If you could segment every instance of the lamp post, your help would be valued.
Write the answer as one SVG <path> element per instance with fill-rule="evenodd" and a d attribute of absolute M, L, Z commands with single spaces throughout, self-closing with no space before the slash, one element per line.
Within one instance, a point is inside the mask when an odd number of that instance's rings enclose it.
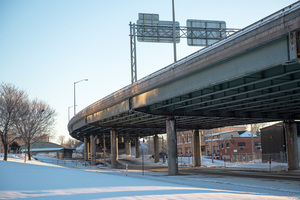
<path fill-rule="evenodd" d="M 75 88 L 77 82 L 78 83 L 84 81 L 88 81 L 88 79 L 82 79 L 82 80 L 75 82 L 74 83 L 74 116 L 76 113 L 76 88 L 75 90 L 76 86 Z"/>

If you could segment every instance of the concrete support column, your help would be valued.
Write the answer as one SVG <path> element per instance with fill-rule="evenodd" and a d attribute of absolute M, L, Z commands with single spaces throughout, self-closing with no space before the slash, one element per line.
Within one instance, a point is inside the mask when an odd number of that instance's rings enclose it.
<path fill-rule="evenodd" d="M 178 162 L 177 143 L 176 124 L 174 117 L 168 117 L 166 121 L 167 142 L 168 150 L 168 175 L 177 175 L 178 173 Z"/>
<path fill-rule="evenodd" d="M 196 167 L 201 166 L 200 161 L 200 143 L 199 134 L 199 130 L 194 130 L 193 133 L 193 149 L 194 163 L 194 167 Z"/>
<path fill-rule="evenodd" d="M 88 147 L 88 140 L 86 134 L 84 137 L 84 160 L 87 161 L 88 161 L 88 152 L 89 154 Z"/>
<path fill-rule="evenodd" d="M 90 158 L 90 141 L 88 136 L 87 138 L 87 160 L 91 159 Z"/>
<path fill-rule="evenodd" d="M 116 133 L 115 129 L 111 129 L 110 133 L 111 145 L 111 168 L 117 168 L 117 151 L 116 146 L 117 148 L 116 143 Z"/>
<path fill-rule="evenodd" d="M 136 137 L 135 140 L 136 155 L 136 158 L 139 158 L 140 156 L 139 145 L 140 147 L 140 137 Z"/>
<path fill-rule="evenodd" d="M 129 136 L 129 133 L 126 133 L 125 142 L 125 154 L 127 155 L 131 155 L 131 144 Z"/>
<path fill-rule="evenodd" d="M 299 168 L 298 150 L 297 133 L 297 127 L 296 123 L 292 120 L 287 120 L 289 121 L 285 121 L 285 126 L 286 144 L 287 158 L 288 166 L 288 170 L 298 170 Z"/>
<path fill-rule="evenodd" d="M 90 136 L 91 152 L 91 165 L 96 165 L 96 142 L 95 137 L 92 133 Z"/>
<path fill-rule="evenodd" d="M 118 142 L 119 144 L 118 139 L 118 134 L 116 131 L 116 140 L 115 138 L 116 144 L 116 161 L 118 161 Z"/>
<path fill-rule="evenodd" d="M 159 162 L 159 141 L 157 133 L 154 137 L 154 162 L 157 163 Z"/>

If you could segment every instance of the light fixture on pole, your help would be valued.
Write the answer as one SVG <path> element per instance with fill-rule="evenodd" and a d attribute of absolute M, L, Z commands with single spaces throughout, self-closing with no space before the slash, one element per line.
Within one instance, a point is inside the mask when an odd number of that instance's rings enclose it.
<path fill-rule="evenodd" d="M 76 83 L 78 83 L 84 81 L 88 81 L 88 79 L 82 79 L 82 80 L 75 82 L 74 83 L 74 116 L 76 113 L 76 91 L 75 87 Z"/>

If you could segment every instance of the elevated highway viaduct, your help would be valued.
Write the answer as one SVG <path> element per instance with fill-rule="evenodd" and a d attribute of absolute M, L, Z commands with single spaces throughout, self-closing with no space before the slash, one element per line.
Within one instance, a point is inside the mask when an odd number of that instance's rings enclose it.
<path fill-rule="evenodd" d="M 300 46 L 299 42 L 300 20 L 300 2 L 295 3 L 243 29 L 227 38 L 190 55 L 154 73 L 139 80 L 135 83 L 127 86 L 96 102 L 83 109 L 69 121 L 68 129 L 71 136 L 85 142 L 86 146 L 90 142 L 92 154 L 91 162 L 95 165 L 95 137 L 102 139 L 105 134 L 110 141 L 112 159 L 111 161 L 112 167 L 116 167 L 117 153 L 117 137 L 138 138 L 167 132 L 168 157 L 169 175 L 178 174 L 177 143 L 176 130 L 194 130 L 194 141 L 199 141 L 199 129 L 208 129 L 226 126 L 275 121 L 285 121 L 287 136 L 287 148 L 289 169 L 298 169 L 297 146 L 297 133 L 294 121 L 300 119 Z M 195 157 L 195 164 L 197 167 L 199 160 L 199 151 L 194 151 Z M 198 149 L 199 142 L 195 142 L 194 149 Z"/>

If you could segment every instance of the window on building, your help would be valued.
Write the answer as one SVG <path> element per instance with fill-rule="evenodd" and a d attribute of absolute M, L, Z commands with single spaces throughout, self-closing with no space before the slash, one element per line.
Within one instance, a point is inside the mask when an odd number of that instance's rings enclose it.
<path fill-rule="evenodd" d="M 223 149 L 223 144 L 222 142 L 221 148 Z"/>
<path fill-rule="evenodd" d="M 245 147 L 245 142 L 238 142 L 238 149 L 239 147 L 242 151 Z"/>
<path fill-rule="evenodd" d="M 230 148 L 230 143 L 226 143 L 226 148 Z"/>
<path fill-rule="evenodd" d="M 261 142 L 255 142 L 255 146 L 257 149 L 261 149 Z"/>

